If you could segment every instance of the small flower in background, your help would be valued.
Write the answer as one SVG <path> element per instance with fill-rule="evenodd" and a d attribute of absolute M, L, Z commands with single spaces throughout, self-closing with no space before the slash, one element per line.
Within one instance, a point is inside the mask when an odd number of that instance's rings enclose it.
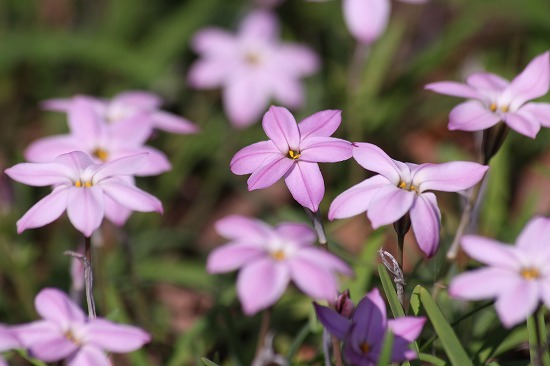
<path fill-rule="evenodd" d="M 68 118 L 70 129 L 70 134 L 46 137 L 36 140 L 27 147 L 24 153 L 27 160 L 33 162 L 51 162 L 59 155 L 75 151 L 84 151 L 94 158 L 97 163 L 113 161 L 118 158 L 143 153 L 149 154 L 147 161 L 134 175 L 143 176 L 158 175 L 171 169 L 171 165 L 165 154 L 155 148 L 143 145 L 150 135 L 152 127 L 148 116 L 143 114 L 136 114 L 131 117 L 122 119 L 114 124 L 108 124 L 102 116 L 97 111 L 97 101 L 86 97 L 76 97 L 67 102 Z"/>
<path fill-rule="evenodd" d="M 151 128 L 155 128 L 173 133 L 184 134 L 190 134 L 198 132 L 198 127 L 185 118 L 160 110 L 162 103 L 162 99 L 157 95 L 149 92 L 141 91 L 128 91 L 116 95 L 111 100 L 107 100 L 89 96 L 78 96 L 66 99 L 53 99 L 47 100 L 42 103 L 42 107 L 47 110 L 57 111 L 69 113 L 74 103 L 82 99 L 86 100 L 93 105 L 95 111 L 104 121 L 114 124 L 138 116 L 145 121 Z"/>
<path fill-rule="evenodd" d="M 414 351 L 409 348 L 409 344 L 419 336 L 426 320 L 424 317 L 402 317 L 392 320 L 387 320 L 385 303 L 377 289 L 373 289 L 360 301 L 350 320 L 334 310 L 314 303 L 315 310 L 319 320 L 330 334 L 344 342 L 344 357 L 351 366 L 367 366 L 376 365 L 382 349 L 386 332 L 391 331 L 394 336 L 391 362 L 400 362 L 413 359 L 418 357 Z"/>
<path fill-rule="evenodd" d="M 467 300 L 476 300 L 496 298 L 495 307 L 499 317 L 505 327 L 509 328 L 524 321 L 534 312 L 541 301 L 550 308 L 550 245 L 550 219 L 542 217 L 535 217 L 528 222 L 518 237 L 515 246 L 508 245 L 491 239 L 473 235 L 463 236 L 461 243 L 463 249 L 470 257 L 488 266 L 461 274 L 453 278 L 448 291 L 451 296 Z"/>
<path fill-rule="evenodd" d="M 410 215 L 412 227 L 420 249 L 429 257 L 435 254 L 439 245 L 440 214 L 435 194 L 427 191 L 435 190 L 450 192 L 458 192 L 472 187 L 482 179 L 488 167 L 472 162 L 462 162 L 458 161 L 440 164 L 421 164 L 403 163 L 392 159 L 377 146 L 367 143 L 356 143 L 353 149 L 353 156 L 362 167 L 380 174 L 360 183 L 341 193 L 331 204 L 328 216 L 330 220 L 350 217 L 366 211 L 373 228 L 394 223 L 407 214 Z"/>
<path fill-rule="evenodd" d="M 550 103 L 535 103 L 527 101 L 546 95 L 550 87 L 550 52 L 545 52 L 532 60 L 523 71 L 510 82 L 497 75 L 486 72 L 477 72 L 468 77 L 465 84 L 449 81 L 432 83 L 425 86 L 426 89 L 442 94 L 471 99 L 466 102 L 459 104 L 450 112 L 448 129 L 453 130 L 476 131 L 488 129 L 501 121 L 517 132 L 532 138 L 536 136 L 541 127 L 550 127 Z"/>
<path fill-rule="evenodd" d="M 251 174 L 248 180 L 248 189 L 252 190 L 265 188 L 271 186 L 281 178 L 285 177 L 285 182 L 295 200 L 315 213 L 324 195 L 324 181 L 318 165 L 319 162 L 337 162 L 349 159 L 352 155 L 352 147 L 351 142 L 331 137 L 341 123 L 341 112 L 337 110 L 320 111 L 306 118 L 297 124 L 291 113 L 285 108 L 272 106 L 262 119 L 263 128 L 270 140 L 256 143 L 241 149 L 233 158 L 230 164 L 232 173 L 239 175 Z"/>
<path fill-rule="evenodd" d="M 147 157 L 146 153 L 117 159 L 105 164 L 95 164 L 91 157 L 83 152 L 77 151 L 66 154 L 60 155 L 52 163 L 20 163 L 4 171 L 11 178 L 21 183 L 33 186 L 54 186 L 52 193 L 42 199 L 29 209 L 17 223 L 18 234 L 29 228 L 36 228 L 50 223 L 56 219 L 66 210 L 70 221 L 81 232 L 88 237 L 100 226 L 104 216 L 116 223 L 120 205 L 131 210 L 148 212 L 153 211 L 162 213 L 162 204 L 157 198 L 139 189 L 126 181 L 124 177 L 132 175 L 142 167 Z"/>
<path fill-rule="evenodd" d="M 237 281 L 237 292 L 245 314 L 251 315 L 274 304 L 281 296 L 291 280 L 307 295 L 315 299 L 334 300 L 338 292 L 338 283 L 335 272 L 351 275 L 352 271 L 341 259 L 314 246 L 313 242 L 317 239 L 315 232 L 305 224 L 289 222 L 285 222 L 273 227 L 260 220 L 239 216 L 229 216 L 216 222 L 217 232 L 231 241 L 227 244 L 214 250 L 209 256 L 207 262 L 207 272 L 212 273 L 221 273 L 240 269 Z"/>
<path fill-rule="evenodd" d="M 20 325 L 13 327 L 13 331 L 17 335 L 24 347 L 29 349 L 30 354 L 34 357 L 45 362 L 67 361 L 67 366 L 110 366 L 111 364 L 105 352 L 124 353 L 131 352 L 140 348 L 151 339 L 149 334 L 135 326 L 117 324 L 103 319 L 89 319 L 77 305 L 70 300 L 66 294 L 54 288 L 46 288 L 39 292 L 35 299 L 35 307 L 42 320 Z"/>
<path fill-rule="evenodd" d="M 6 326 L 0 324 L 0 352 L 3 352 L 14 349 L 22 348 L 22 346 L 12 330 Z M 2 356 L 0 356 L 0 366 L 8 366 L 8 365 Z"/>
<path fill-rule="evenodd" d="M 191 66 L 188 77 L 190 85 L 198 89 L 223 88 L 223 102 L 226 114 L 235 127 L 246 127 L 256 122 L 260 117 L 262 112 L 273 98 L 286 107 L 297 108 L 303 103 L 304 92 L 299 79 L 315 73 L 319 66 L 318 57 L 308 47 L 292 43 L 284 43 L 279 40 L 278 20 L 274 15 L 266 11 L 256 11 L 249 14 L 243 21 L 236 36 L 219 28 L 205 28 L 195 35 L 192 41 L 193 48 L 202 57 Z"/>

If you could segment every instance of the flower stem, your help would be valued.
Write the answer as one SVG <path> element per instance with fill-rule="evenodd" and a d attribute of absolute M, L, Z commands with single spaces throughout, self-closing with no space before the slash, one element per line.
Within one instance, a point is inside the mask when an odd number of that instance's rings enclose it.
<path fill-rule="evenodd" d="M 260 327 L 258 337 L 255 355 L 253 364 L 256 364 L 256 360 L 259 360 L 262 356 L 262 354 L 267 337 L 269 329 L 271 318 L 272 308 L 267 308 L 262 311 Z"/>
<path fill-rule="evenodd" d="M 328 251 L 328 245 L 326 235 L 323 224 L 321 218 L 320 211 L 314 212 L 308 208 L 304 207 L 305 212 L 311 220 L 315 231 L 318 237 L 318 240 L 321 247 L 322 248 Z"/>
<path fill-rule="evenodd" d="M 544 317 L 544 308 L 540 305 L 536 312 L 532 316 L 527 319 L 527 324 L 529 336 L 530 353 L 531 361 L 534 366 L 546 366 L 550 365 L 550 356 L 548 352 L 547 338 L 546 333 Z"/>
<path fill-rule="evenodd" d="M 82 262 L 84 269 L 85 284 L 86 292 L 86 297 L 89 316 L 90 320 L 96 318 L 95 302 L 93 296 L 93 275 L 92 271 L 91 238 L 89 237 L 85 237 L 85 253 L 84 255 L 71 251 L 67 251 L 63 254 L 70 256 L 79 260 Z"/>

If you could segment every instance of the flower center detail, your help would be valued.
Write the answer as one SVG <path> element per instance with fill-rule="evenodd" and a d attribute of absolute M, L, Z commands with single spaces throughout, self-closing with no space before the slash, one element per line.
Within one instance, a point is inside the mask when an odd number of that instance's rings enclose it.
<path fill-rule="evenodd" d="M 496 103 L 491 103 L 489 106 L 490 111 L 492 112 L 496 112 L 499 108 Z M 505 106 L 501 106 L 500 109 L 501 112 L 506 113 L 509 111 L 509 106 L 507 105 L 503 105 Z"/>
<path fill-rule="evenodd" d="M 91 153 L 100 160 L 104 162 L 108 161 L 109 155 L 107 151 L 101 148 L 97 148 Z"/>
<path fill-rule="evenodd" d="M 537 268 L 531 267 L 527 267 L 521 269 L 520 273 L 523 278 L 527 280 L 533 280 L 537 279 L 541 277 L 540 273 Z"/>
<path fill-rule="evenodd" d="M 299 159 L 301 155 L 298 151 L 290 150 L 289 151 L 287 157 L 291 158 L 291 159 L 295 160 Z"/>
<path fill-rule="evenodd" d="M 261 57 L 256 53 L 252 52 L 250 52 L 245 55 L 245 62 L 252 66 L 256 66 L 260 65 L 261 61 Z"/>
<path fill-rule="evenodd" d="M 80 346 L 81 344 L 80 342 L 72 332 L 69 328 L 64 334 L 65 338 L 75 344 Z"/>
<path fill-rule="evenodd" d="M 271 253 L 271 255 L 275 260 L 280 261 L 284 260 L 286 257 L 286 255 L 284 251 L 280 249 Z"/>
<path fill-rule="evenodd" d="M 417 194 L 419 193 L 418 188 L 410 183 L 408 185 L 406 182 L 402 181 L 399 182 L 398 188 L 410 191 L 413 191 L 417 193 Z"/>
<path fill-rule="evenodd" d="M 359 346 L 360 350 L 365 354 L 369 353 L 371 349 L 371 346 L 366 342 L 362 342 Z"/>
<path fill-rule="evenodd" d="M 88 188 L 92 186 L 93 185 L 92 182 L 88 181 L 85 181 L 84 184 L 81 180 L 77 180 L 75 183 L 75 186 L 79 188 L 81 187 Z"/>

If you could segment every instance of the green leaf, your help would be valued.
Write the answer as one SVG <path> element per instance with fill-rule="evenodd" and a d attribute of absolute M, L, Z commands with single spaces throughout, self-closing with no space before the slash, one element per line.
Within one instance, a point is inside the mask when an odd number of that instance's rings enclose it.
<path fill-rule="evenodd" d="M 377 365 L 380 366 L 385 366 L 390 364 L 391 360 L 393 345 L 394 336 L 392 332 L 389 331 L 385 334 L 383 346 L 380 354 L 379 357 Z"/>
<path fill-rule="evenodd" d="M 542 308 L 527 319 L 527 325 L 529 337 L 529 342 L 530 358 L 533 365 L 539 365 L 550 366 L 550 356 L 548 353 L 548 347 L 544 345 L 547 338 L 543 311 Z M 540 351 L 543 354 L 539 354 Z"/>
<path fill-rule="evenodd" d="M 418 296 L 422 307 L 430 320 L 439 338 L 448 357 L 453 365 L 472 366 L 472 363 L 468 355 L 461 344 L 452 328 L 447 321 L 439 308 L 427 290 L 420 286 L 417 286 L 413 292 L 412 298 Z"/>
<path fill-rule="evenodd" d="M 201 360 L 205 366 L 220 366 L 215 363 L 203 357 L 202 359 L 201 357 Z"/>
<path fill-rule="evenodd" d="M 420 353 L 419 356 L 419 360 L 427 363 L 434 366 L 446 366 L 447 362 L 439 358 L 429 354 L 424 353 Z"/>

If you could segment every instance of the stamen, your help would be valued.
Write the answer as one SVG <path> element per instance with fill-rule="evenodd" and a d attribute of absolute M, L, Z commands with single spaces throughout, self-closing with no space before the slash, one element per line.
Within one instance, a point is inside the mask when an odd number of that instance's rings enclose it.
<path fill-rule="evenodd" d="M 507 113 L 509 110 L 509 106 L 507 105 L 505 105 L 500 108 L 503 113 Z"/>
<path fill-rule="evenodd" d="M 489 107 L 489 108 L 491 112 L 495 112 L 497 110 L 497 106 L 496 103 L 491 103 Z"/>
<path fill-rule="evenodd" d="M 260 56 L 257 54 L 252 52 L 245 54 L 245 62 L 251 65 L 256 66 L 260 64 L 261 62 Z"/>
<path fill-rule="evenodd" d="M 359 346 L 360 350 L 365 354 L 369 353 L 371 349 L 371 346 L 366 342 L 362 342 Z"/>
<path fill-rule="evenodd" d="M 80 343 L 78 339 L 75 336 L 69 328 L 64 334 L 65 338 L 73 343 L 77 345 L 80 345 Z"/>
<path fill-rule="evenodd" d="M 284 251 L 279 249 L 274 252 L 271 253 L 271 255 L 275 260 L 280 261 L 284 260 L 286 257 L 286 255 Z"/>
<path fill-rule="evenodd" d="M 404 181 L 401 181 L 398 186 L 398 188 L 403 189 L 404 189 L 408 186 L 407 185 Z"/>
<path fill-rule="evenodd" d="M 288 154 L 287 156 L 292 159 L 295 160 L 299 158 L 300 158 L 301 154 L 298 152 L 293 150 L 289 150 Z"/>
<path fill-rule="evenodd" d="M 407 184 L 406 182 L 402 181 L 400 181 L 399 185 L 398 183 L 398 188 L 410 191 L 413 191 L 417 193 L 418 194 L 419 192 L 417 187 L 411 184 Z"/>
<path fill-rule="evenodd" d="M 104 162 L 106 162 L 107 161 L 109 157 L 109 153 L 105 150 L 100 148 L 96 148 L 93 152 L 92 154 L 100 160 Z"/>
<path fill-rule="evenodd" d="M 82 187 L 82 182 L 79 180 L 75 182 L 75 186 L 78 187 Z"/>
<path fill-rule="evenodd" d="M 520 273 L 523 278 L 527 280 L 534 280 L 540 278 L 540 273 L 537 268 L 532 267 L 529 267 L 521 269 Z"/>
<path fill-rule="evenodd" d="M 81 187 L 85 187 L 88 188 L 93 186 L 92 182 L 90 181 L 85 181 L 84 184 L 81 180 L 77 180 L 74 185 L 79 188 Z"/>

